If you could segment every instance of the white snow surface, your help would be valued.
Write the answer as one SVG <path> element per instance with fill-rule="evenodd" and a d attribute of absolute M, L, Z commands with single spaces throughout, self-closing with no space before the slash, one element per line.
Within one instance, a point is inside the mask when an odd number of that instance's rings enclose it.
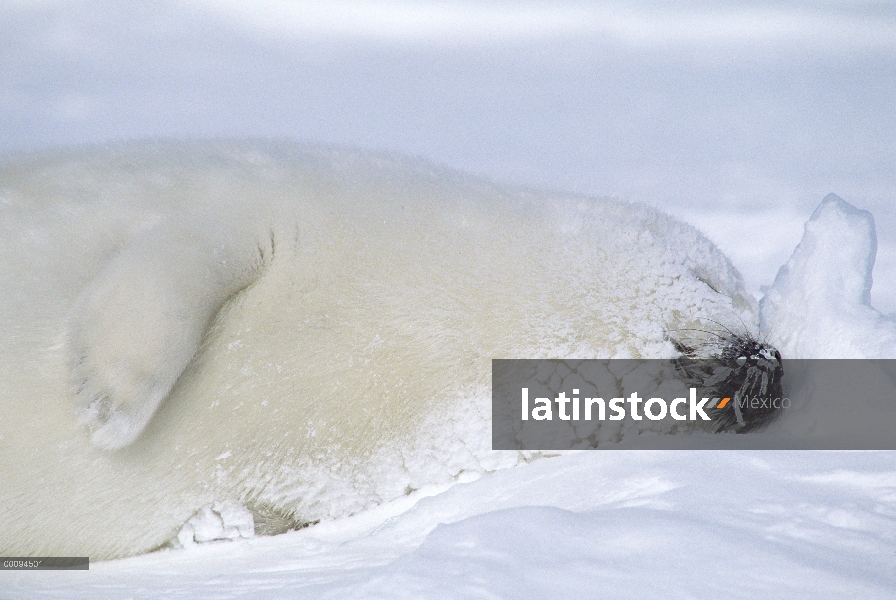
<path fill-rule="evenodd" d="M 571 453 L 500 471 L 445 489 L 427 489 L 350 518 L 327 522 L 280 536 L 221 542 L 92 565 L 89 572 L 2 572 L 6 598 L 124 599 L 129 598 L 647 598 L 867 598 L 896 598 L 896 468 L 891 453 L 606 451 Z"/>

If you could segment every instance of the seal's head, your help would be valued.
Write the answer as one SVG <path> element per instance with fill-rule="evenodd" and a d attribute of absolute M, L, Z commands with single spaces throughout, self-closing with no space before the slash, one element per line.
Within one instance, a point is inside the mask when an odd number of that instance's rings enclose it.
<path fill-rule="evenodd" d="M 715 425 L 714 430 L 718 432 L 746 433 L 764 427 L 778 415 L 781 409 L 783 365 L 781 356 L 778 350 L 748 334 L 736 334 L 729 331 L 710 342 L 692 346 L 673 340 L 673 344 L 682 355 L 673 362 L 686 383 L 701 390 L 701 394 L 706 396 L 731 399 L 722 409 L 716 408 L 707 411 Z"/>

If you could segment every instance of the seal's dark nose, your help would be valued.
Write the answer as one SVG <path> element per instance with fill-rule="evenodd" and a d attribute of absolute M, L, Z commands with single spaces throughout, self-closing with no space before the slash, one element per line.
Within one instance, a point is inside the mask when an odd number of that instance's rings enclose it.
<path fill-rule="evenodd" d="M 673 361 L 682 378 L 688 385 L 700 389 L 702 395 L 731 400 L 706 412 L 713 420 L 715 431 L 745 433 L 762 428 L 772 421 L 781 411 L 783 392 L 782 384 L 783 362 L 778 350 L 749 336 L 727 335 L 712 343 L 701 347 L 691 347 L 677 341 L 673 341 L 676 348 L 682 355 Z"/>

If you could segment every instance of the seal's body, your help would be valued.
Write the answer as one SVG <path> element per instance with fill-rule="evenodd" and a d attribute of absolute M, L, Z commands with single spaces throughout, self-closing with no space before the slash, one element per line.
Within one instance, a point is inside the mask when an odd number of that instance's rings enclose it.
<path fill-rule="evenodd" d="M 138 554 L 164 543 L 201 507 L 221 500 L 268 507 L 306 521 L 344 515 L 429 484 L 515 462 L 515 455 L 491 453 L 487 419 L 491 358 L 590 357 L 670 357 L 677 354 L 668 332 L 698 329 L 709 321 L 756 326 L 756 307 L 729 261 L 697 230 L 643 206 L 583 197 L 510 190 L 415 161 L 380 154 L 262 142 L 146 143 L 9 159 L 0 168 L 0 473 L 1 553 L 12 555 L 88 555 L 96 559 Z"/>

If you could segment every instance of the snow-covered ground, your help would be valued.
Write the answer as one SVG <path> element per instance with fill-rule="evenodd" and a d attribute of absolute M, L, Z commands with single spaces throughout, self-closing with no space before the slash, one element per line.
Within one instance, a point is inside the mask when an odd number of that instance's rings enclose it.
<path fill-rule="evenodd" d="M 702 228 L 732 259 L 758 297 L 791 255 L 814 208 L 829 191 L 875 215 L 878 245 L 871 304 L 885 313 L 896 313 L 896 6 L 888 2 L 763 2 L 746 4 L 637 2 L 251 2 L 160 2 L 149 4 L 15 0 L 0 7 L 0 153 L 58 146 L 145 137 L 277 136 L 380 148 L 414 154 L 501 180 L 649 202 Z M 89 572 L 0 572 L 0 598 L 316 598 L 321 597 L 632 598 L 896 598 L 896 457 L 894 453 L 738 452 L 620 452 L 573 453 L 499 471 L 443 489 L 427 489 L 359 515 L 276 537 L 223 542 L 93 565 Z M 856 340 L 893 322 L 854 320 L 846 333 Z"/>
<path fill-rule="evenodd" d="M 409 497 L 356 516 L 275 537 L 226 542 L 92 565 L 89 572 L 3 572 L 8 598 L 372 598 L 893 598 L 896 588 L 896 473 L 890 453 L 730 452 L 607 452 L 582 452 L 537 460 L 527 466 L 501 471 L 443 490 L 422 490 Z"/>

